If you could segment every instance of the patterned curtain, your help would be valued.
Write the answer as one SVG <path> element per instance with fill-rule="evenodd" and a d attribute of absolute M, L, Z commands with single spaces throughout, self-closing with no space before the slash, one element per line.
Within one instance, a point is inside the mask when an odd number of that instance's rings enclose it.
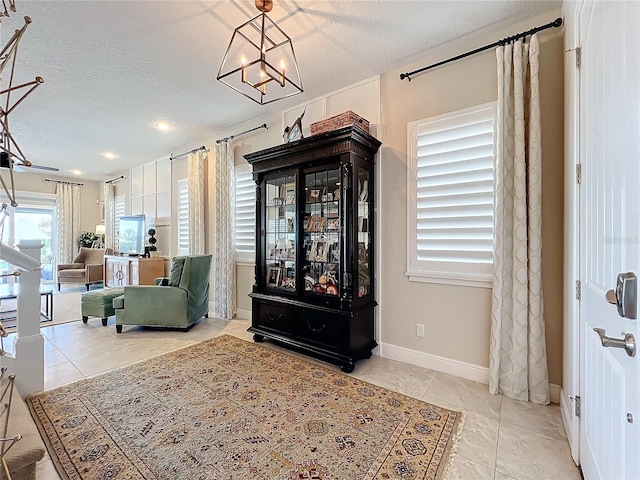
<path fill-rule="evenodd" d="M 56 252 L 55 256 L 56 260 L 56 264 L 71 262 L 78 251 L 78 240 L 81 232 L 80 225 L 80 185 L 60 184 L 57 185 L 56 194 L 56 223 L 57 237 Z"/>
<path fill-rule="evenodd" d="M 500 393 L 515 399 L 549 405 L 549 389 L 543 309 L 541 263 L 541 143 L 538 65 L 539 48 L 537 36 L 533 35 L 527 45 L 522 40 L 497 48 L 498 79 L 497 156 L 495 170 L 494 203 L 494 272 L 490 356 L 490 390 L 492 394 Z"/>
<path fill-rule="evenodd" d="M 104 205 L 105 213 L 104 211 L 105 233 L 105 248 L 113 250 L 115 249 L 115 194 L 116 186 L 112 183 L 104 183 Z"/>
<path fill-rule="evenodd" d="M 234 234 L 234 174 L 234 149 L 233 140 L 215 144 L 215 190 L 214 203 L 215 207 L 214 220 L 214 229 L 215 233 L 213 247 L 214 256 L 213 269 L 213 283 L 212 288 L 214 313 L 219 317 L 232 319 L 236 312 L 236 288 Z"/>
<path fill-rule="evenodd" d="M 201 254 L 205 253 L 205 226 L 204 204 L 205 200 L 204 195 L 204 165 L 207 158 L 207 154 L 201 150 L 188 155 L 188 189 L 189 195 L 188 204 L 189 217 L 188 221 L 189 231 L 189 253 L 193 255 Z"/>

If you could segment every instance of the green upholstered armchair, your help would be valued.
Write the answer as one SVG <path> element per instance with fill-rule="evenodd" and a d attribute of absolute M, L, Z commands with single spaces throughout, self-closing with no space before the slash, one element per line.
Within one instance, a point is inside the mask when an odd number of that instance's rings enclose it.
<path fill-rule="evenodd" d="M 113 304 L 116 314 L 116 331 L 120 334 L 123 325 L 136 325 L 181 328 L 186 331 L 202 317 L 208 317 L 209 291 L 209 277 L 212 259 L 211 255 L 174 256 L 171 264 L 170 275 L 168 279 L 156 279 L 156 286 L 124 286 L 124 295 L 114 298 Z"/>

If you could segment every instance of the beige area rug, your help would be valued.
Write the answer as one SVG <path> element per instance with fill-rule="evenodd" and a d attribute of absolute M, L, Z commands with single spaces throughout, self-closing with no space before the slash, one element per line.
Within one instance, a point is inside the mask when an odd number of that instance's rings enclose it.
<path fill-rule="evenodd" d="M 62 479 L 96 479 L 271 480 L 444 479 L 463 423 L 463 414 L 435 406 L 359 380 L 347 375 L 258 344 L 225 335 L 187 348 L 29 397 L 27 402 Z"/>
<path fill-rule="evenodd" d="M 65 323 L 82 319 L 81 310 L 81 298 L 82 292 L 73 292 L 71 293 L 57 293 L 53 295 L 53 317 L 51 321 L 47 321 L 41 315 L 41 327 Z M 0 320 L 5 328 L 9 331 L 15 328 L 16 322 L 15 318 L 17 301 L 14 299 L 9 300 L 3 300 L 0 305 Z M 41 310 L 45 312 L 45 297 L 41 297 Z"/>

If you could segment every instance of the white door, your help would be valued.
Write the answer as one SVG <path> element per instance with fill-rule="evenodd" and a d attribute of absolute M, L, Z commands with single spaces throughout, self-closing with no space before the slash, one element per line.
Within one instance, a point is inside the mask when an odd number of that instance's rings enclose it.
<path fill-rule="evenodd" d="M 584 3 L 580 16 L 581 61 L 580 74 L 580 158 L 582 169 L 581 202 L 581 244 L 580 248 L 582 287 L 581 316 L 582 320 L 581 397 L 582 402 L 580 459 L 585 479 L 640 479 L 640 404 L 638 354 L 630 357 L 623 348 L 604 347 L 595 328 L 603 329 L 611 339 L 623 339 L 628 333 L 638 338 L 638 320 L 621 317 L 615 307 L 604 298 L 607 291 L 615 288 L 617 275 L 622 272 L 633 272 L 640 276 L 640 44 L 637 37 L 640 24 L 640 2 L 589 1 Z M 637 296 L 638 290 L 636 285 L 630 292 Z"/>

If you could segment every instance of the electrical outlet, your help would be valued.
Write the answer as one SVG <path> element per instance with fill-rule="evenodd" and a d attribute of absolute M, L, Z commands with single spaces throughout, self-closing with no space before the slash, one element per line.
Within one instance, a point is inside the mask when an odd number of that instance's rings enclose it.
<path fill-rule="evenodd" d="M 422 324 L 416 324 L 416 336 L 420 337 L 424 337 L 425 335 L 424 325 Z"/>

